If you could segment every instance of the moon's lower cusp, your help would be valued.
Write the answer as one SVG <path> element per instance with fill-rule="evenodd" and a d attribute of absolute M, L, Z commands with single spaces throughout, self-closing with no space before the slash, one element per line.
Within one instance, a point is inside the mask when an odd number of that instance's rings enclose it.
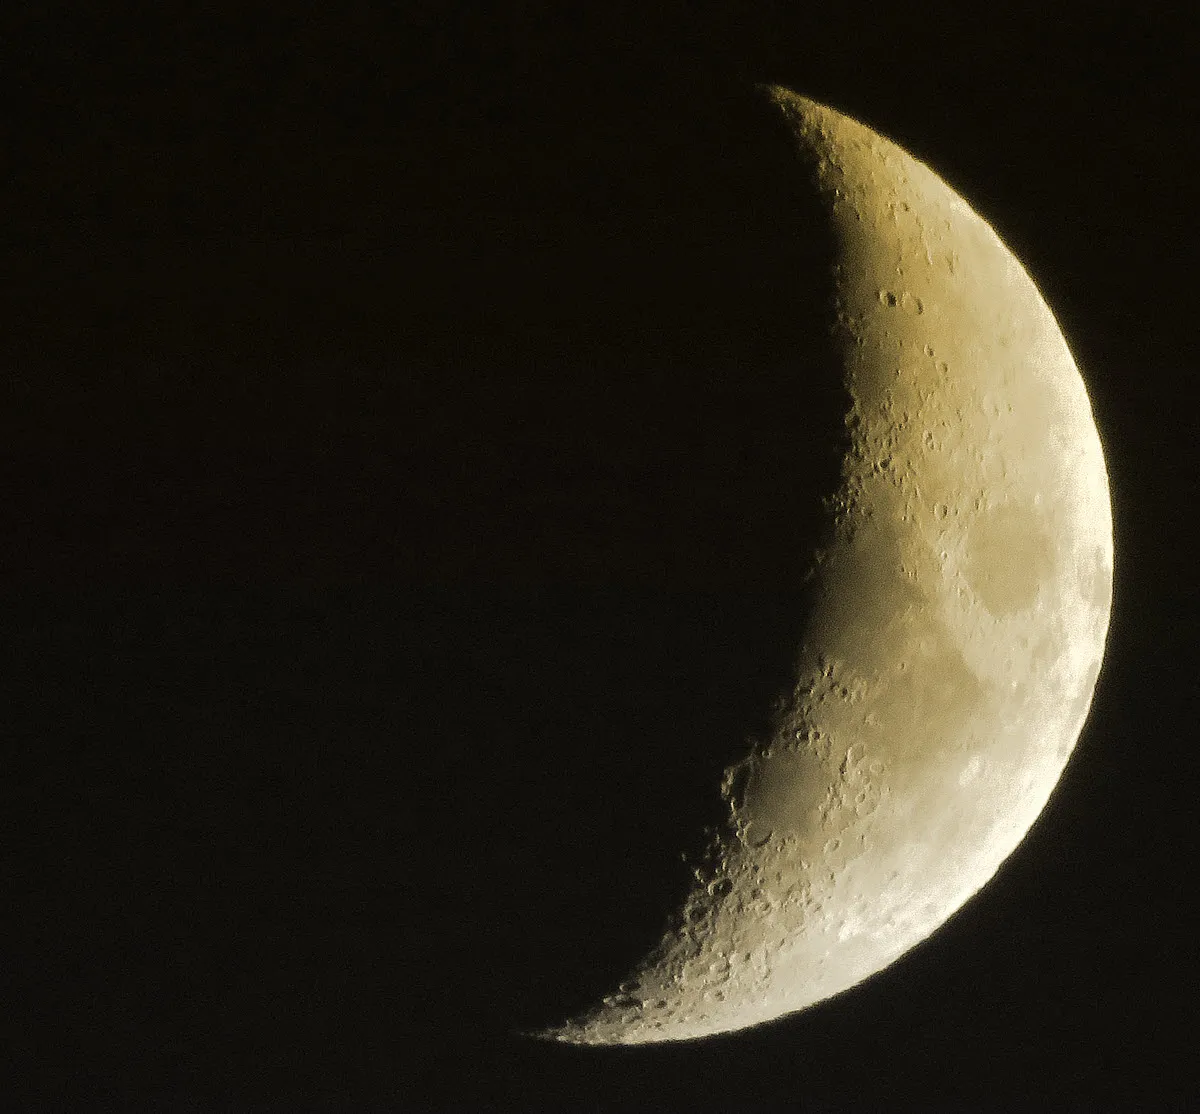
<path fill-rule="evenodd" d="M 766 1021 L 836 994 L 884 967 L 933 931 L 994 874 L 1043 808 L 1079 735 L 1100 667 L 1111 601 L 1112 532 L 1106 471 L 1085 388 L 1053 316 L 1025 271 L 986 223 L 931 170 L 861 124 L 784 89 L 766 93 L 786 118 L 828 204 L 840 249 L 834 267 L 844 380 L 852 401 L 841 488 L 830 494 L 831 541 L 816 563 L 817 593 L 799 650 L 794 697 L 778 717 L 775 733 L 731 765 L 722 786 L 729 822 L 712 840 L 692 896 L 619 993 L 546 1036 L 587 1043 L 629 1043 L 698 1037 Z"/>

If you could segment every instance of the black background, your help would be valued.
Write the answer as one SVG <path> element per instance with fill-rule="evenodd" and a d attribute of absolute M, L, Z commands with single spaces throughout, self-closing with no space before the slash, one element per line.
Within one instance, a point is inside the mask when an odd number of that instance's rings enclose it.
<path fill-rule="evenodd" d="M 3 872 L 8 936 L 0 985 L 9 1092 L 17 1104 L 180 1108 L 650 1108 L 975 1106 L 1038 1100 L 1088 1107 L 1185 1100 L 1196 1024 L 1187 904 L 1193 864 L 1195 206 L 1192 39 L 1158 15 L 1030 16 L 947 8 L 754 5 L 734 14 L 660 7 L 441 4 L 226 12 L 161 5 L 66 13 L 44 4 L 8 8 L 2 337 Z M 996 879 L 930 940 L 865 985 L 793 1019 L 697 1045 L 594 1051 L 539 1044 L 510 1033 L 603 994 L 658 930 L 721 776 L 784 685 L 804 602 L 801 575 L 837 465 L 840 399 L 824 332 L 828 246 L 818 203 L 750 90 L 759 81 L 781 82 L 860 118 L 930 163 L 990 221 L 1038 280 L 1084 371 L 1108 459 L 1116 522 L 1116 592 L 1108 655 L 1087 728 L 1051 804 Z"/>

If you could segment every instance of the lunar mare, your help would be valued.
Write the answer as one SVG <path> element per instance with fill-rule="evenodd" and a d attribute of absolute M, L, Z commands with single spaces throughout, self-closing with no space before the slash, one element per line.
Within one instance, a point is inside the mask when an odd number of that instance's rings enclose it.
<path fill-rule="evenodd" d="M 639 1043 L 702 1037 L 769 1021 L 837 994 L 879 971 L 929 935 L 988 881 L 1029 830 L 1055 787 L 1086 719 L 1102 658 L 1111 603 L 1112 531 L 1106 468 L 1087 393 L 1061 331 L 1030 277 L 984 220 L 930 169 L 859 122 L 780 87 L 766 93 L 786 119 L 830 209 L 837 240 L 836 323 L 850 405 L 841 487 L 831 498 L 829 542 L 813 561 L 817 593 L 798 654 L 795 691 L 768 741 L 756 743 L 725 774 L 728 825 L 712 837 L 710 861 L 695 870 L 695 888 L 659 943 L 614 993 L 595 1008 L 539 1035 L 577 1043 Z"/>

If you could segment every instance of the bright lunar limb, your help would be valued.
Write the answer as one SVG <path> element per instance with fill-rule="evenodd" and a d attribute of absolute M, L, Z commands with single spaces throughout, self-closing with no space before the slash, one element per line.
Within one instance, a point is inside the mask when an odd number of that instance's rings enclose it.
<path fill-rule="evenodd" d="M 1054 317 L 1026 272 L 988 225 L 930 169 L 862 124 L 783 88 L 765 90 L 787 121 L 830 209 L 837 238 L 837 331 L 843 346 L 850 446 L 831 506 L 830 543 L 813 559 L 818 593 L 800 645 L 794 694 L 769 740 L 756 744 L 728 771 L 721 789 L 729 814 L 687 901 L 656 946 L 615 993 L 583 1014 L 536 1035 L 577 1043 L 639 1043 L 704 1037 L 775 1019 L 853 987 L 926 938 L 992 877 L 1044 808 L 1083 727 L 1101 663 L 1110 612 L 1113 550 L 1107 474 L 1085 387 Z"/>

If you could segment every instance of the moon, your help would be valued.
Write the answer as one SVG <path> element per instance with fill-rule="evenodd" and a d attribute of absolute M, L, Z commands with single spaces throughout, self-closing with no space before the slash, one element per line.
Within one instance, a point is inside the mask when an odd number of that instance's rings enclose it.
<path fill-rule="evenodd" d="M 991 878 L 1024 837 L 1051 795 L 1084 725 L 1101 665 L 1111 607 L 1113 548 L 1107 472 L 1086 389 L 1057 322 L 1029 275 L 986 222 L 925 164 L 846 115 L 775 85 L 762 90 L 790 127 L 799 160 L 813 172 L 836 232 L 834 327 L 850 402 L 840 488 L 830 493 L 827 543 L 798 561 L 797 574 L 815 577 L 815 601 L 799 636 L 794 689 L 766 740 L 748 743 L 719 786 L 728 817 L 694 870 L 694 886 L 655 946 L 608 997 L 583 1013 L 531 1036 L 583 1044 L 631 1044 L 700 1038 L 770 1021 L 843 992 L 884 968 L 936 930 Z"/>

